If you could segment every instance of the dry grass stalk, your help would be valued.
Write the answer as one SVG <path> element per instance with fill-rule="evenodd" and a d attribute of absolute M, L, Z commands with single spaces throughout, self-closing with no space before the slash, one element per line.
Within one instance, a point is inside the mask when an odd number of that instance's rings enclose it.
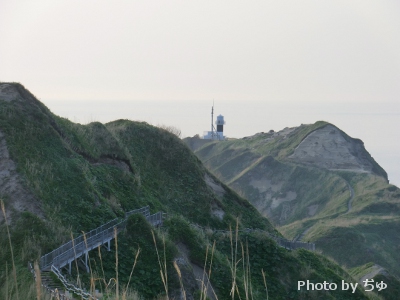
<path fill-rule="evenodd" d="M 104 284 L 105 288 L 105 294 L 109 294 L 109 290 L 112 288 L 111 284 L 113 281 L 115 285 L 116 284 L 116 280 L 115 278 L 111 278 L 107 283 L 105 276 L 102 259 L 101 252 L 101 246 L 98 246 L 98 253 L 100 261 L 102 272 L 103 278 L 98 279 L 101 280 L 102 280 Z"/>
<path fill-rule="evenodd" d="M 253 299 L 252 287 L 251 282 L 251 271 L 250 267 L 249 254 L 248 242 L 246 239 L 246 243 L 247 259 L 247 277 L 249 281 L 249 283 L 251 299 Z"/>
<path fill-rule="evenodd" d="M 215 249 L 215 242 L 214 240 L 213 246 L 211 252 L 210 267 L 207 275 L 206 269 L 208 258 L 208 253 L 209 247 L 207 244 L 206 253 L 206 257 L 203 272 L 203 277 L 201 283 L 201 295 L 200 300 L 204 300 L 207 299 L 208 289 L 209 285 L 216 299 L 218 299 L 217 295 L 215 293 L 210 284 L 210 281 L 212 269 L 212 265 Z"/>
<path fill-rule="evenodd" d="M 177 263 L 176 264 L 176 260 L 174 260 L 173 263 L 174 267 L 177 272 L 181 288 L 182 294 L 181 294 L 183 299 L 186 300 L 186 293 L 183 285 L 181 272 L 179 267 Z"/>
<path fill-rule="evenodd" d="M 119 289 L 118 272 L 118 250 L 117 233 L 118 235 L 117 229 L 118 228 L 114 227 L 114 236 L 115 240 L 116 254 L 115 253 L 116 261 L 115 269 L 116 271 L 116 276 L 115 280 L 116 284 L 116 300 L 119 300 Z"/>
<path fill-rule="evenodd" d="M 240 261 L 237 261 L 237 257 L 238 237 L 238 218 L 236 219 L 235 238 L 235 248 L 233 248 L 233 237 L 231 227 L 230 228 L 230 234 L 229 234 L 231 246 L 231 263 L 232 283 L 232 287 L 230 292 L 232 299 L 233 300 L 235 299 L 235 291 L 239 292 L 238 291 L 236 280 L 237 269 L 237 265 Z"/>
<path fill-rule="evenodd" d="M 34 263 L 34 269 L 36 280 L 36 290 L 37 300 L 41 300 L 41 275 L 39 266 L 36 260 Z"/>
<path fill-rule="evenodd" d="M 215 245 L 216 243 L 214 239 L 212 250 L 211 256 L 210 267 L 208 277 L 207 283 L 209 283 L 211 277 L 212 267 L 213 260 L 215 249 Z M 210 286 L 214 295 L 216 299 L 218 299 L 217 295 L 216 295 L 214 290 L 213 289 L 211 285 Z"/>
<path fill-rule="evenodd" d="M 207 291 L 207 284 L 205 284 L 205 282 L 206 266 L 208 259 L 208 253 L 209 247 L 207 244 L 206 253 L 205 262 L 203 272 L 203 277 L 201 283 L 201 295 L 200 300 L 202 300 L 206 299 Z"/>
<path fill-rule="evenodd" d="M 243 272 L 244 280 L 243 280 L 245 295 L 245 299 L 249 299 L 249 293 L 248 278 L 246 262 L 245 257 L 245 253 L 243 245 L 243 243 L 240 243 L 241 247 L 242 255 L 242 259 Z"/>
<path fill-rule="evenodd" d="M 261 272 L 262 270 L 262 273 L 264 284 L 266 291 L 267 300 L 268 300 L 268 292 L 267 285 L 265 277 L 265 274 L 262 268 Z"/>
<path fill-rule="evenodd" d="M 162 265 L 159 254 L 155 237 L 154 231 L 152 229 L 151 234 L 152 232 L 153 241 L 155 245 L 156 252 L 160 268 L 160 274 L 164 287 L 166 294 L 166 298 L 167 300 L 169 299 L 168 292 L 168 280 L 167 273 L 165 247 L 165 241 L 163 238 L 164 250 L 164 265 Z"/>
<path fill-rule="evenodd" d="M 74 250 L 74 256 L 75 260 L 74 258 L 77 274 L 77 283 L 80 289 L 82 289 L 81 283 L 79 270 L 78 266 L 78 262 L 76 258 L 76 253 L 74 241 L 73 234 L 71 231 L 71 238 L 72 246 Z"/>
<path fill-rule="evenodd" d="M 5 294 L 8 299 L 8 281 L 9 283 L 8 274 L 8 263 L 6 260 L 6 290 Z"/>
<path fill-rule="evenodd" d="M 253 296 L 251 282 L 251 274 L 250 267 L 249 254 L 248 243 L 246 239 L 246 250 L 244 247 L 243 243 L 239 243 L 241 244 L 242 256 L 242 261 L 244 281 L 243 284 L 244 284 L 245 298 L 246 300 L 249 299 L 253 299 Z"/>
<path fill-rule="evenodd" d="M 95 294 L 95 281 L 96 281 L 93 275 L 90 259 L 89 255 L 89 251 L 87 251 L 88 260 L 89 264 L 90 276 L 90 294 L 93 295 Z M 86 250 L 88 249 L 87 239 L 86 236 L 85 232 L 82 231 L 82 234 L 84 239 Z"/>
<path fill-rule="evenodd" d="M 141 250 L 140 249 L 139 247 L 138 250 L 136 253 L 134 263 L 132 267 L 132 268 L 127 285 L 124 291 L 122 296 L 122 300 L 126 300 L 126 297 L 128 289 L 131 279 L 134 269 L 137 263 L 137 260 Z"/>
<path fill-rule="evenodd" d="M 9 230 L 5 208 L 3 200 L 1 200 L 1 209 L 3 213 L 7 231 L 10 249 L 11 253 L 13 269 L 13 275 L 15 284 L 17 300 L 19 300 L 19 296 L 18 285 L 17 277 L 15 263 L 13 249 L 11 241 L 11 238 Z"/>

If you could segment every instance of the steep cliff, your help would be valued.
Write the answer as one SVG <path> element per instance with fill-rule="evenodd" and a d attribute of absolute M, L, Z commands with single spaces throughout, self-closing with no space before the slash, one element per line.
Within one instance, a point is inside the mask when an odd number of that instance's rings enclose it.
<path fill-rule="evenodd" d="M 242 196 L 246 198 L 288 238 L 299 240 L 316 242 L 318 248 L 324 253 L 350 268 L 374 262 L 400 277 L 400 268 L 396 261 L 400 260 L 399 252 L 400 238 L 396 232 L 400 225 L 400 190 L 395 186 L 389 184 L 386 173 L 366 150 L 362 141 L 351 137 L 335 126 L 326 122 L 320 121 L 314 124 L 288 128 L 276 132 L 272 130 L 240 139 L 221 141 L 211 141 L 193 150 L 208 169 Z M 185 140 L 190 147 L 194 138 L 189 138 Z"/>

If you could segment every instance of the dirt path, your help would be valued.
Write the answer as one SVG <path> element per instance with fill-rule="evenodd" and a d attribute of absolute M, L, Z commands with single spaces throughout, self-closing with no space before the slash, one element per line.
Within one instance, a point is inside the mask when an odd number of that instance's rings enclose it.
<path fill-rule="evenodd" d="M 351 211 L 352 207 L 352 203 L 354 196 L 354 190 L 348 182 L 346 181 L 347 184 L 350 192 L 350 198 L 348 204 L 348 209 L 346 213 L 345 214 L 349 213 Z"/>
<path fill-rule="evenodd" d="M 343 214 L 346 214 L 350 212 L 352 208 L 352 204 L 354 196 L 354 190 L 348 182 L 346 181 L 348 187 L 350 192 L 350 198 L 348 202 L 348 209 L 346 213 Z M 300 242 L 301 242 L 304 237 L 312 227 L 313 226 L 311 226 L 307 228 L 294 240 Z"/>

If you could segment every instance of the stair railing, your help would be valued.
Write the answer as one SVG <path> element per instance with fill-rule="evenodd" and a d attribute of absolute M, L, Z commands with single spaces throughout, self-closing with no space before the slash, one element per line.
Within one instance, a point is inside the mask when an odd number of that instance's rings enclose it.
<path fill-rule="evenodd" d="M 84 290 L 80 288 L 79 288 L 72 284 L 68 282 L 66 278 L 62 275 L 59 269 L 53 265 L 51 266 L 51 270 L 57 277 L 62 283 L 64 285 L 65 289 L 72 293 L 77 295 L 86 300 L 97 300 L 99 299 Z"/>

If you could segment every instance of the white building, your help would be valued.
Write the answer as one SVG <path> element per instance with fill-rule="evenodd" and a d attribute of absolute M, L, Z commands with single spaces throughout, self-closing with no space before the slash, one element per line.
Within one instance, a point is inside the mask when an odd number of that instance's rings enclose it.
<path fill-rule="evenodd" d="M 215 124 L 217 126 L 215 130 L 215 128 L 212 122 L 211 126 L 211 131 L 204 132 L 203 139 L 222 140 L 224 140 L 223 127 L 225 123 L 224 118 L 222 115 L 218 115 Z M 213 123 L 213 108 L 212 110 L 212 121 Z"/>

